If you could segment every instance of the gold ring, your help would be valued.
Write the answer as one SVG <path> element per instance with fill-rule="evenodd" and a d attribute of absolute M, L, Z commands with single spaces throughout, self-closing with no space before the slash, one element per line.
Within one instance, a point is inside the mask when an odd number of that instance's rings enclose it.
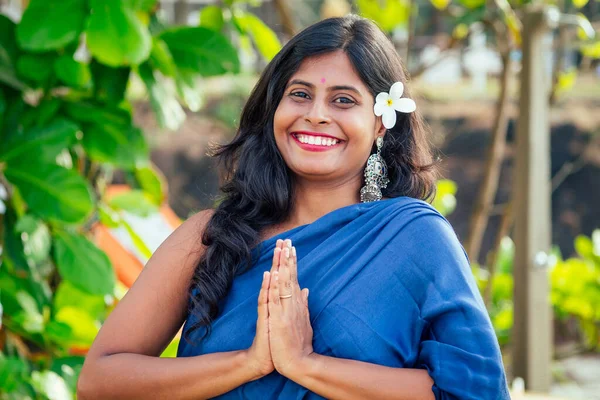
<path fill-rule="evenodd" d="M 292 297 L 292 294 L 288 294 L 290 295 L 279 296 L 280 299 L 288 298 Z"/>

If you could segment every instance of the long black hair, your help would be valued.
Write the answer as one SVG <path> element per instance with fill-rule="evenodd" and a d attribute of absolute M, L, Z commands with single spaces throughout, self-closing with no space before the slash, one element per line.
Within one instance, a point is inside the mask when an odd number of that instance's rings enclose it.
<path fill-rule="evenodd" d="M 305 58 L 341 50 L 345 52 L 361 79 L 374 97 L 381 92 L 387 92 L 395 81 L 407 82 L 407 76 L 400 58 L 391 42 L 373 22 L 355 15 L 349 15 L 342 18 L 325 19 L 305 29 L 290 40 L 266 67 L 244 107 L 236 135 L 230 143 L 218 147 L 214 153 L 222 168 L 224 183 L 221 188 L 223 195 L 203 233 L 202 240 L 205 250 L 199 261 L 190 285 L 191 309 L 198 321 L 186 331 L 186 341 L 192 331 L 203 326 L 207 328 L 202 339 L 210 334 L 212 322 L 219 312 L 219 302 L 227 295 L 234 277 L 252 266 L 251 251 L 258 244 L 260 235 L 265 228 L 284 221 L 292 209 L 293 193 L 293 177 L 277 148 L 273 130 L 274 114 L 288 82 Z M 387 163 L 390 182 L 383 192 L 384 197 L 407 196 L 427 200 L 434 196 L 436 172 L 424 122 L 418 110 L 409 114 L 399 113 L 396 125 L 386 133 L 381 155 Z M 405 86 L 406 97 L 410 97 L 410 90 Z"/>

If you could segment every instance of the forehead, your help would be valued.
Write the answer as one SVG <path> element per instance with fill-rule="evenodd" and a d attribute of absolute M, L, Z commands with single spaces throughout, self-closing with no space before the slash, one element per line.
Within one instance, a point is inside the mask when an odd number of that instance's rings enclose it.
<path fill-rule="evenodd" d="M 327 85 L 350 84 L 360 89 L 363 89 L 368 92 L 367 88 L 360 78 L 346 54 L 342 51 L 335 52 L 306 58 L 301 64 L 298 70 L 291 76 L 290 81 L 294 79 L 301 79 L 316 84 L 320 84 L 324 83 Z"/>

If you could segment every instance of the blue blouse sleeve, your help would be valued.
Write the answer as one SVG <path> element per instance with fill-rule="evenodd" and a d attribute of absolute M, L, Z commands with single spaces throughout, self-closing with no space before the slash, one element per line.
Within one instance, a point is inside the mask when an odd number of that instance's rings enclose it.
<path fill-rule="evenodd" d="M 472 399 L 510 399 L 505 374 L 498 342 L 486 309 L 471 272 L 469 260 L 453 229 L 447 220 L 432 209 L 425 212 L 406 226 L 408 240 L 401 246 L 408 252 L 415 269 L 413 287 L 415 299 L 418 303 L 425 326 L 419 347 L 416 367 L 427 369 L 434 382 L 432 389 L 437 400 Z"/>

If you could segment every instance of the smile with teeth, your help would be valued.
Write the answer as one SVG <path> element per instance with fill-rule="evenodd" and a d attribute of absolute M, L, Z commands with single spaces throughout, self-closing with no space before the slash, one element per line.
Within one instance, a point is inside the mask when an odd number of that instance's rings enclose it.
<path fill-rule="evenodd" d="M 300 134 L 295 135 L 299 142 L 307 144 L 315 145 L 328 146 L 332 146 L 340 142 L 340 140 L 328 137 L 316 136 Z"/>

